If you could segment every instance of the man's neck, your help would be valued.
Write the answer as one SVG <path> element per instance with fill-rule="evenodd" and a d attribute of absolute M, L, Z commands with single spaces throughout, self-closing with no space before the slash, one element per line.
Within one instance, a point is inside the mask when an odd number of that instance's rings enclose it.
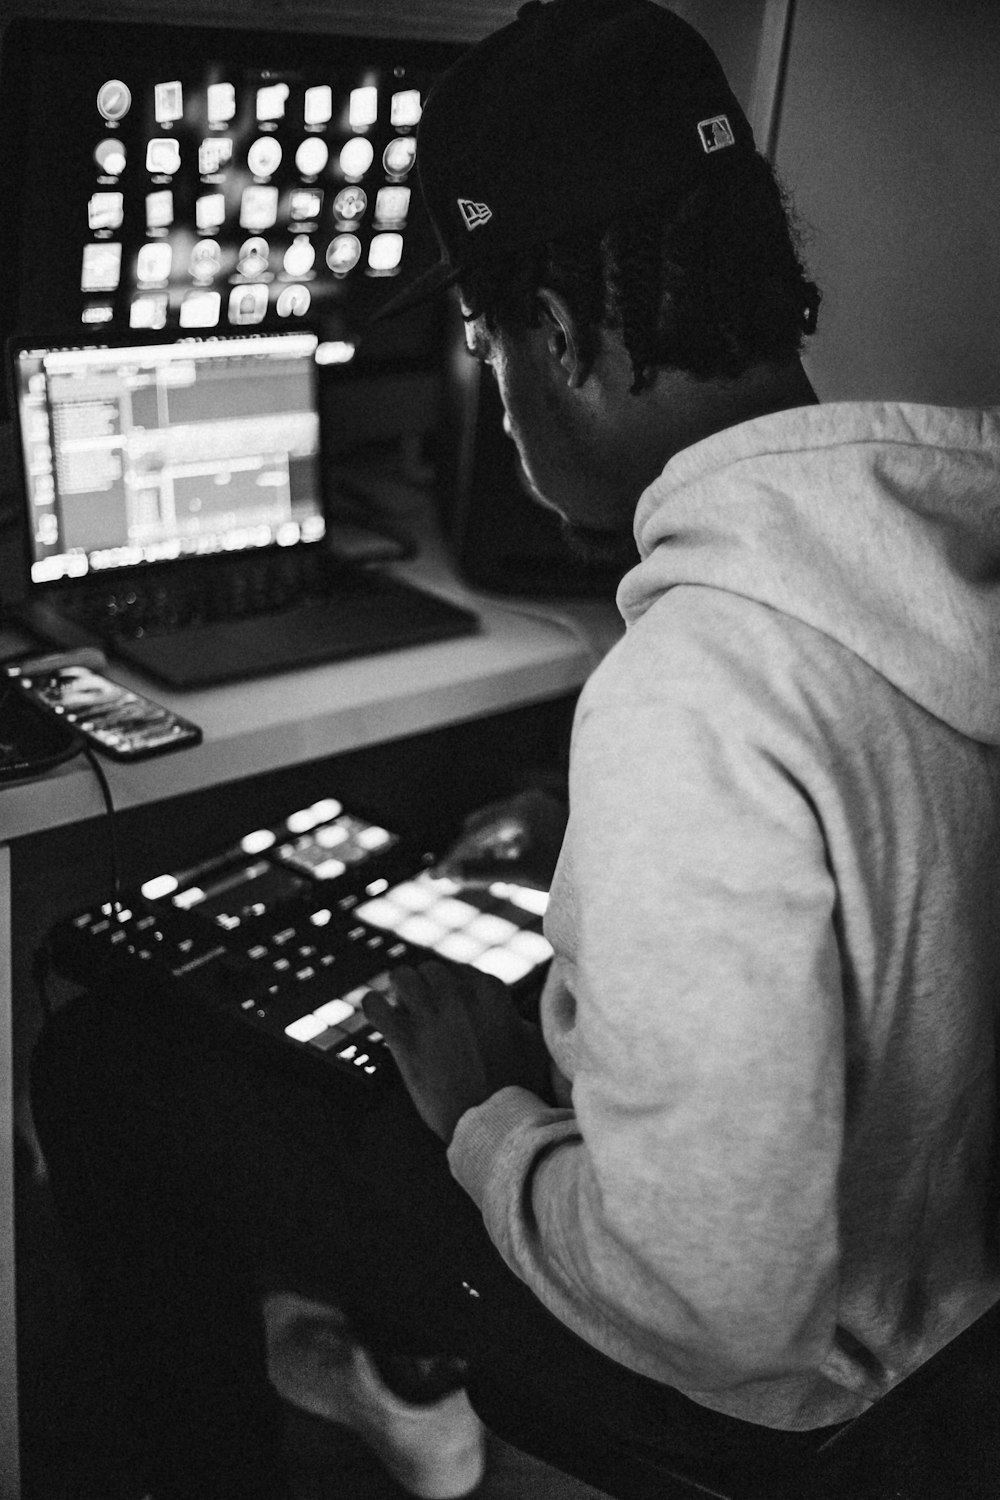
<path fill-rule="evenodd" d="M 753 414 L 757 416 L 764 416 L 779 411 L 807 405 L 819 404 L 819 399 L 800 361 L 797 360 L 777 373 L 773 388 L 762 409 Z"/>
<path fill-rule="evenodd" d="M 714 382 L 704 388 L 704 398 L 698 405 L 706 428 L 703 437 L 746 421 L 803 406 L 818 404 L 818 399 L 800 361 L 796 359 L 786 365 L 754 367 L 736 380 Z"/>
<path fill-rule="evenodd" d="M 630 456 L 638 486 L 637 493 L 659 473 L 667 461 L 678 452 L 733 426 L 785 410 L 818 404 L 818 398 L 798 359 L 780 366 L 758 366 L 734 380 L 704 381 L 684 372 L 664 371 L 647 392 L 627 400 L 645 403 L 645 411 L 625 405 L 622 410 L 636 419 L 624 425 L 625 437 L 621 451 Z"/>

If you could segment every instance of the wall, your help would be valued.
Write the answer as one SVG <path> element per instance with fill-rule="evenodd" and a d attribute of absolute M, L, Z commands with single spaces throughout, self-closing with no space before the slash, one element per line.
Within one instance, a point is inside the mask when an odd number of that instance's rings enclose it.
<path fill-rule="evenodd" d="M 822 398 L 896 397 L 958 405 L 1000 404 L 1000 280 L 997 248 L 1000 243 L 1000 7 L 992 0 L 879 0 L 797 0 L 777 150 L 777 166 L 813 232 L 807 245 L 809 263 L 826 296 L 809 364 Z"/>

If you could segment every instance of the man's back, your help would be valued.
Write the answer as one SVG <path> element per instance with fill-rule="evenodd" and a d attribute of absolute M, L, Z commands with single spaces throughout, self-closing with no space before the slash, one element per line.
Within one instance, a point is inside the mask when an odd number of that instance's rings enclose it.
<path fill-rule="evenodd" d="M 1000 883 L 1000 761 L 987 693 L 998 608 L 977 580 L 991 544 L 961 546 L 976 486 L 995 482 L 995 457 L 970 416 L 964 454 L 933 443 L 948 415 L 925 414 L 924 442 L 906 446 L 925 480 L 904 495 L 890 459 L 901 432 L 874 411 L 810 409 L 745 425 L 681 456 L 639 505 L 645 559 L 621 590 L 630 630 L 585 688 L 574 735 L 570 822 L 546 928 L 560 964 L 546 1000 L 547 1042 L 573 1086 L 574 1123 L 523 1108 L 523 1141 L 469 1181 L 493 1231 L 547 1304 L 611 1356 L 733 1416 L 789 1428 L 840 1420 L 863 1408 L 997 1298 L 995 1239 L 983 1227 L 992 1147 L 994 1017 L 1000 981 L 996 904 Z M 912 542 L 910 598 L 891 572 L 866 608 L 876 626 L 862 642 L 856 616 L 835 607 L 838 569 L 858 588 L 874 587 L 897 505 L 902 531 L 926 532 L 923 550 Z M 534 1230 L 515 1186 L 534 1166 L 534 1204 L 558 1202 Z M 458 1167 L 488 1124 L 489 1104 L 458 1129 Z M 900 659 L 915 679 L 907 692 L 879 668 Z M 947 669 L 911 650 L 927 628 Z M 913 698 L 911 691 L 960 721 L 957 728 Z"/>

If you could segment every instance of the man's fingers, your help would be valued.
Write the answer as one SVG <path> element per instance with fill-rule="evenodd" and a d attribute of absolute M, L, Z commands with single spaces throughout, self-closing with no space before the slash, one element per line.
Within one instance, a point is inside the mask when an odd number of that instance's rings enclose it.
<path fill-rule="evenodd" d="M 384 1034 L 390 1042 L 405 1031 L 408 1015 L 397 1005 L 394 995 L 385 991 L 369 990 L 362 1002 L 362 1010 L 368 1022 Z"/>
<path fill-rule="evenodd" d="M 416 967 L 405 965 L 391 971 L 388 981 L 388 988 L 395 998 L 398 1008 L 408 1010 L 414 1015 L 436 1015 L 438 1008 L 438 998 L 442 981 L 441 975 L 446 973 L 445 966 L 435 962 L 425 962 Z"/>
<path fill-rule="evenodd" d="M 419 1030 L 422 1019 L 436 1020 L 458 1006 L 470 1014 L 483 1014 L 508 1000 L 505 986 L 494 977 L 471 970 L 461 973 L 451 966 L 430 958 L 416 967 L 405 966 L 395 969 L 367 993 L 362 1006 L 366 1018 L 391 1040 L 394 1035 L 401 1039 Z"/>
<path fill-rule="evenodd" d="M 362 1008 L 367 1018 L 390 1036 L 394 1034 L 399 1035 L 421 1017 L 434 1015 L 437 1011 L 437 989 L 444 966 L 423 964 L 419 970 L 409 966 L 400 966 L 374 984 L 363 1001 Z"/>

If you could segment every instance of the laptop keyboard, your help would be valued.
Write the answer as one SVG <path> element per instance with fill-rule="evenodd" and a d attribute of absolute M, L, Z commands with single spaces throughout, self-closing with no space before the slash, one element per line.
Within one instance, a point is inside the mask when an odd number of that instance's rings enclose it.
<path fill-rule="evenodd" d="M 48 955 L 57 972 L 82 985 L 102 988 L 119 1003 L 149 1007 L 151 1020 L 159 1003 L 174 1013 L 186 1003 L 212 1024 L 222 1024 L 233 1041 L 267 1046 L 273 1059 L 352 1076 L 368 1086 L 396 1075 L 382 1037 L 365 1019 L 361 1005 L 367 990 L 382 983 L 395 967 L 433 958 L 500 978 L 528 1010 L 533 1006 L 552 951 L 541 930 L 547 894 L 507 883 L 481 890 L 431 878 L 427 869 L 429 857 L 383 826 L 348 811 L 329 797 L 293 813 L 275 826 L 251 831 L 236 844 L 186 871 L 156 876 L 120 899 L 73 914 L 56 925 L 48 939 Z"/>
<path fill-rule="evenodd" d="M 199 625 L 268 616 L 308 603 L 349 596 L 372 587 L 372 580 L 316 547 L 232 559 L 232 566 L 216 563 L 171 566 L 169 577 L 160 569 L 146 577 L 134 577 L 103 592 L 89 584 L 87 588 L 69 588 L 60 594 L 60 612 L 104 639 L 123 640 L 170 634 Z"/>

